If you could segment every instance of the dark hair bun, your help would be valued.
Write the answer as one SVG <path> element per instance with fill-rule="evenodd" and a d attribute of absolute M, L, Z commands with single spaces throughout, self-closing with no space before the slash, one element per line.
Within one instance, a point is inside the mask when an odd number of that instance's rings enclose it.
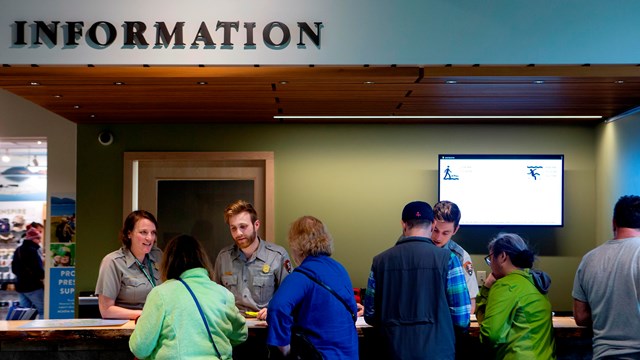
<path fill-rule="evenodd" d="M 530 268 L 533 266 L 534 258 L 535 257 L 533 252 L 527 249 L 524 249 L 514 255 L 515 256 L 511 259 L 513 264 L 514 265 L 520 268 Z"/>

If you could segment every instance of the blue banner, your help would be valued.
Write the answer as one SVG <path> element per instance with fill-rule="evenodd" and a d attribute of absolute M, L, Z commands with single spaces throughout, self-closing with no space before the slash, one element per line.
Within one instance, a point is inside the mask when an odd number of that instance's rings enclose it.
<path fill-rule="evenodd" d="M 75 267 L 66 267 L 62 268 L 50 268 L 49 317 L 51 319 L 69 319 L 75 317 Z"/>

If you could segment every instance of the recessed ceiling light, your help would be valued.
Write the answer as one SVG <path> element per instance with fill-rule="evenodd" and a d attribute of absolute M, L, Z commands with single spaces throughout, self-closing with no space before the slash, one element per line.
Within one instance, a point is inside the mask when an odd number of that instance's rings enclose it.
<path fill-rule="evenodd" d="M 37 86 L 42 85 L 38 82 L 32 81 L 30 83 L 31 86 Z"/>
<path fill-rule="evenodd" d="M 624 82 L 624 80 L 616 80 L 615 83 L 618 84 L 623 84 Z"/>
<path fill-rule="evenodd" d="M 457 84 L 457 81 L 455 80 L 448 80 L 444 82 L 447 84 Z"/>
<path fill-rule="evenodd" d="M 536 80 L 532 82 L 535 84 L 544 84 L 544 81 L 542 80 Z"/>
<path fill-rule="evenodd" d="M 209 83 L 205 81 L 198 81 L 197 84 L 200 85 L 206 85 Z"/>
<path fill-rule="evenodd" d="M 125 85 L 125 83 L 120 81 L 116 81 L 118 82 L 115 82 L 112 84 L 117 85 Z"/>
<path fill-rule="evenodd" d="M 95 114 L 91 114 L 90 117 L 90 118 L 94 118 L 97 116 Z"/>
<path fill-rule="evenodd" d="M 373 81 L 365 81 L 364 84 L 367 85 L 372 85 L 376 83 Z"/>
<path fill-rule="evenodd" d="M 63 96 L 64 95 L 57 94 L 52 96 L 55 98 L 62 98 Z"/>
<path fill-rule="evenodd" d="M 78 105 L 74 105 L 73 107 L 74 109 L 78 109 L 82 106 Z"/>

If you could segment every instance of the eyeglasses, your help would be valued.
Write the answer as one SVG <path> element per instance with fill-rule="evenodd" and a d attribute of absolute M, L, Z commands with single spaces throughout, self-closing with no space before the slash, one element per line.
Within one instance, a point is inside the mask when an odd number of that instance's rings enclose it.
<path fill-rule="evenodd" d="M 490 257 L 492 256 L 491 252 L 490 254 L 484 257 L 484 259 L 486 263 L 486 264 L 490 266 L 491 265 L 491 261 Z"/>

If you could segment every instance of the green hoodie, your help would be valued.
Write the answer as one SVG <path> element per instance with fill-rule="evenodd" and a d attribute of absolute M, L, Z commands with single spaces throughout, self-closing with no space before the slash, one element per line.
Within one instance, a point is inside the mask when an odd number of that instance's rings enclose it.
<path fill-rule="evenodd" d="M 488 344 L 495 353 L 495 359 L 556 359 L 551 306 L 546 294 L 550 283 L 548 276 L 543 273 L 524 269 L 515 271 L 496 281 L 490 289 L 483 286 L 477 298 L 476 312 L 478 321 L 480 325 L 480 339 L 483 344 Z"/>

